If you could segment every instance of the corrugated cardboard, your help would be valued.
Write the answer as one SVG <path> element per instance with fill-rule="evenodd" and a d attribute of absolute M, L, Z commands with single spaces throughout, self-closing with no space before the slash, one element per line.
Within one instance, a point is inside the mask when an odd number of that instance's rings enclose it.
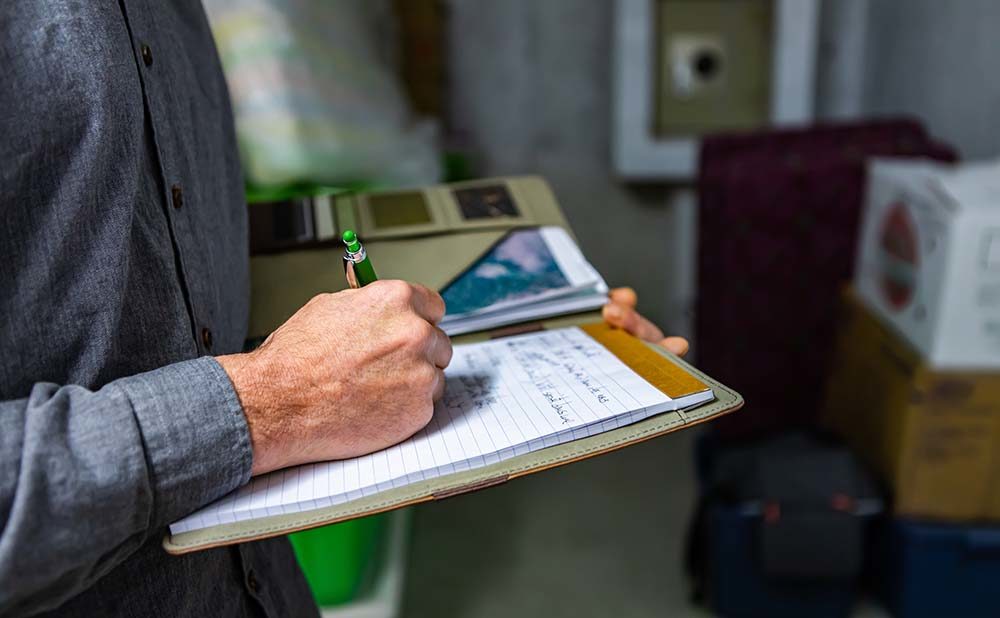
<path fill-rule="evenodd" d="M 941 371 L 930 369 L 920 355 L 875 317 L 852 292 L 844 293 L 843 319 L 823 414 L 826 425 L 846 438 L 893 490 L 897 514 L 952 520 L 1000 519 L 1000 373 Z"/>

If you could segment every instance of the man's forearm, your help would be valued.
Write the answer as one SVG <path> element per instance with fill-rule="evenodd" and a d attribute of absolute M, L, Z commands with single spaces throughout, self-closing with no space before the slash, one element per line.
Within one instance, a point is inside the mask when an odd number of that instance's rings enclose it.
<path fill-rule="evenodd" d="M 86 588 L 167 524 L 239 486 L 249 478 L 252 457 L 245 419 L 227 376 L 214 359 L 204 358 L 171 365 L 151 372 L 117 380 L 94 392 L 75 386 L 36 384 L 27 399 L 0 402 L 0 614 L 19 614 L 55 606 Z"/>

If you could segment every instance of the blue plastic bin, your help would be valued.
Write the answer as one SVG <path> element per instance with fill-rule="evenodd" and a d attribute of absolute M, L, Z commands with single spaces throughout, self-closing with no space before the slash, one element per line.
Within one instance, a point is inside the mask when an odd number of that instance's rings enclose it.
<path fill-rule="evenodd" d="M 779 581 L 768 579 L 761 571 L 756 544 L 760 515 L 744 513 L 738 507 L 714 506 L 708 512 L 709 538 L 708 596 L 713 609 L 721 616 L 728 618 L 843 618 L 850 614 L 858 594 L 856 580 L 842 581 L 830 580 L 819 582 L 793 581 Z"/>
<path fill-rule="evenodd" d="M 883 585 L 883 599 L 896 618 L 995 618 L 1000 616 L 1000 527 L 988 527 L 927 523 L 900 519 L 890 523 L 887 542 L 883 546 L 881 577 Z"/>

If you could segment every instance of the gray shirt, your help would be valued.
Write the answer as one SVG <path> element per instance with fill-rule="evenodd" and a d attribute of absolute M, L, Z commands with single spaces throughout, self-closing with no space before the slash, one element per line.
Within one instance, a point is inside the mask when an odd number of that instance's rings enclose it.
<path fill-rule="evenodd" d="M 240 351 L 247 326 L 248 270 L 245 204 L 227 91 L 202 7 L 197 0 L 36 0 L 5 8 L 0 16 L 0 615 L 28 615 L 57 608 L 57 615 L 312 615 L 317 612 L 285 539 L 170 557 L 159 546 L 168 524 L 248 481 L 252 460 L 249 434 L 240 403 L 227 376 L 212 356 Z"/>

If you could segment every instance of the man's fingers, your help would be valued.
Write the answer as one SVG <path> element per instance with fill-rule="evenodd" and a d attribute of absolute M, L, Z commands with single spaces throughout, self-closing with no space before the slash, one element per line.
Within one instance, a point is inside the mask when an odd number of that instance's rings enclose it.
<path fill-rule="evenodd" d="M 620 287 L 612 289 L 609 293 L 609 297 L 611 302 L 625 306 L 634 309 L 637 305 L 637 294 L 631 287 Z"/>
<path fill-rule="evenodd" d="M 414 291 L 413 302 L 413 306 L 416 313 L 431 323 L 436 325 L 443 317 L 445 313 L 445 303 L 439 294 L 420 284 L 411 284 Z"/>
<path fill-rule="evenodd" d="M 659 328 L 635 311 L 637 299 L 636 293 L 630 288 L 615 288 L 609 294 L 610 302 L 603 308 L 603 315 L 606 322 L 613 326 L 621 328 L 643 340 L 658 344 L 670 352 L 678 356 L 683 356 L 689 351 L 689 345 L 686 339 L 679 337 L 664 337 L 663 333 Z"/>
<path fill-rule="evenodd" d="M 689 344 L 687 340 L 681 337 L 667 337 L 660 341 L 659 345 L 677 356 L 683 357 L 689 350 Z"/>
<path fill-rule="evenodd" d="M 445 389 L 446 384 L 445 379 L 444 371 L 442 369 L 438 369 L 437 374 L 437 380 L 434 388 L 433 395 L 433 401 L 436 402 L 440 400 L 443 396 Z"/>
<path fill-rule="evenodd" d="M 664 334 L 660 329 L 639 314 L 632 308 L 612 302 L 606 305 L 603 310 L 604 319 L 611 325 L 621 328 L 634 335 L 646 341 L 657 343 L 664 339 Z"/>
<path fill-rule="evenodd" d="M 428 358 L 434 365 L 440 369 L 446 368 L 450 362 L 453 354 L 453 349 L 449 338 L 442 329 L 434 326 L 434 330 L 428 351 Z"/>

